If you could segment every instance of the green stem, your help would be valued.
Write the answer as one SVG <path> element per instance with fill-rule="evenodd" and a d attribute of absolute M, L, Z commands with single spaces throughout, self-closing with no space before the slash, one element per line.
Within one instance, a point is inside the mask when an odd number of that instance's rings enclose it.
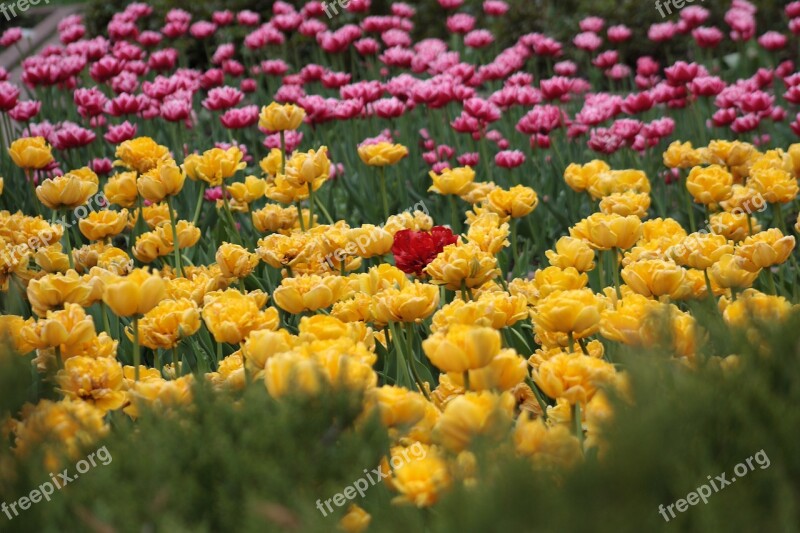
<path fill-rule="evenodd" d="M 195 210 L 192 221 L 192 224 L 196 226 L 199 220 L 203 205 L 204 201 L 204 195 L 206 188 L 206 184 L 207 183 L 203 182 L 200 187 L 199 193 Z"/>
<path fill-rule="evenodd" d="M 135 381 L 139 381 L 139 369 L 141 358 L 139 340 L 139 333 L 138 316 L 134 316 L 133 321 L 134 343 L 133 359 L 134 369 L 134 377 Z"/>
<path fill-rule="evenodd" d="M 448 195 L 448 199 L 450 208 L 450 216 L 452 229 L 454 233 L 459 234 L 461 233 L 461 225 L 459 219 L 456 203 L 455 196 L 453 195 Z"/>
<path fill-rule="evenodd" d="M 765 268 L 767 276 L 767 283 L 769 290 L 772 295 L 777 295 L 777 292 L 773 274 L 770 267 Z"/>
<path fill-rule="evenodd" d="M 167 199 L 167 203 L 173 235 L 173 249 L 175 265 L 178 277 L 183 277 L 180 252 L 180 247 L 176 223 L 176 215 L 173 206 L 172 197 L 168 196 Z"/>
<path fill-rule="evenodd" d="M 618 300 L 621 302 L 622 298 L 620 286 L 620 276 L 618 260 L 618 251 L 614 248 L 608 252 L 610 252 L 612 259 L 612 266 L 614 278 L 616 292 Z"/>
<path fill-rule="evenodd" d="M 36 186 L 32 178 L 28 169 L 25 169 L 24 171 L 26 179 L 29 183 L 32 190 L 33 197 L 32 198 L 33 204 L 34 204 L 37 216 L 41 214 L 41 209 L 39 203 L 38 197 L 36 194 Z"/>
<path fill-rule="evenodd" d="M 580 403 L 576 402 L 573 406 L 573 415 L 575 427 L 575 432 L 579 442 L 581 451 L 583 451 L 583 442 L 584 440 L 582 424 Z"/>
<path fill-rule="evenodd" d="M 577 341 L 583 353 L 588 356 L 590 355 L 587 349 L 585 339 L 577 339 Z"/>
<path fill-rule="evenodd" d="M 308 187 L 309 201 L 309 229 L 312 229 L 314 226 L 314 200 L 315 200 L 313 188 L 312 183 L 309 182 L 307 185 Z"/>
<path fill-rule="evenodd" d="M 324 204 L 319 196 L 315 196 L 317 206 L 323 214 L 329 224 L 333 226 L 334 222 L 330 214 L 327 210 Z"/>
<path fill-rule="evenodd" d="M 532 391 L 535 396 L 540 407 L 542 411 L 542 417 L 546 422 L 548 418 L 547 411 L 547 404 L 541 394 L 538 388 L 531 378 L 526 376 L 525 380 L 529 387 Z"/>
<path fill-rule="evenodd" d="M 386 190 L 385 167 L 381 165 L 380 170 L 380 190 L 383 208 L 384 222 L 389 218 L 389 211 L 387 194 Z"/>
<path fill-rule="evenodd" d="M 469 370 L 465 370 L 464 372 L 463 370 L 463 379 L 465 392 L 471 391 L 470 390 L 470 385 Z"/>
<path fill-rule="evenodd" d="M 517 241 L 518 225 L 518 219 L 510 219 L 511 233 L 511 237 L 512 255 L 514 262 L 514 266 L 511 270 L 515 272 L 519 264 L 519 253 Z"/>
<path fill-rule="evenodd" d="M 175 379 L 180 378 L 180 372 L 179 359 L 177 350 L 177 346 L 172 348 L 172 360 L 174 372 Z"/>
<path fill-rule="evenodd" d="M 407 323 L 405 326 L 406 343 L 409 356 L 409 363 L 412 374 L 420 391 L 429 402 L 431 399 L 417 370 L 416 365 L 416 359 L 414 354 L 412 338 L 414 330 L 413 323 Z"/>
<path fill-rule="evenodd" d="M 781 204 L 776 203 L 772 206 L 776 218 L 777 218 L 779 228 L 785 236 L 787 232 L 783 213 Z"/>
<path fill-rule="evenodd" d="M 72 252 L 72 247 L 70 234 L 69 229 L 65 227 L 64 232 L 64 237 L 66 245 L 66 248 L 69 264 L 70 269 L 74 269 L 74 260 Z M 66 219 L 66 213 L 65 216 Z"/>
<path fill-rule="evenodd" d="M 301 206 L 299 202 L 295 202 L 295 204 L 298 214 L 300 227 L 302 232 L 305 232 L 305 224 Z"/>

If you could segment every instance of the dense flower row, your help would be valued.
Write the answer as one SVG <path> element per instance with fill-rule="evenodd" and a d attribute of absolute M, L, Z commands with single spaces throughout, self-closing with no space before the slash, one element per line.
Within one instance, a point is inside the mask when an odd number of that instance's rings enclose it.
<path fill-rule="evenodd" d="M 708 140 L 702 120 L 740 134 L 783 121 L 799 81 L 790 62 L 729 84 L 697 63 L 678 62 L 662 70 L 652 58 L 639 58 L 635 77 L 612 50 L 597 54 L 605 21 L 584 19 L 573 46 L 592 55 L 589 80 L 577 76 L 579 65 L 567 60 L 555 64 L 548 79 L 524 71 L 528 59 L 561 57 L 563 45 L 542 34 L 527 35 L 487 64 L 471 65 L 440 41 L 411 42 L 413 8 L 396 2 L 392 17 L 372 17 L 330 32 L 323 21 L 321 3 L 309 3 L 299 12 L 279 1 L 268 24 L 251 12 L 218 12 L 211 21 L 194 22 L 186 11 L 171 11 L 159 32 L 142 29 L 152 11 L 146 4 L 132 4 L 109 24 L 107 37 L 86 38 L 80 19 L 66 19 L 59 28 L 62 43 L 24 61 L 23 81 L 34 90 L 69 96 L 75 107 L 58 116 L 76 121 L 30 123 L 41 103 L 21 100 L 16 86 L 0 81 L 0 111 L 16 137 L 8 140 L 4 187 L 28 212 L 0 211 L 0 282 L 4 296 L 0 330 L 15 352 L 31 359 L 40 381 L 56 388 L 5 424 L 20 458 L 44 447 L 48 469 L 109 433 L 111 416 L 137 417 L 148 407 L 168 416 L 190 403 L 198 381 L 228 393 L 259 385 L 277 400 L 293 394 L 315 396 L 330 388 L 364 395 L 364 417 L 376 414 L 389 430 L 392 457 L 420 445 L 426 452 L 396 472 L 388 455 L 382 465 L 397 501 L 430 507 L 455 483 L 474 483 L 476 445 L 489 442 L 499 452 L 529 457 L 535 468 L 548 471 L 574 466 L 588 450 L 604 451 L 603 427 L 614 417 L 612 397 L 633 402 L 619 355 L 627 349 L 668 353 L 685 372 L 710 361 L 732 372 L 739 356 L 709 344 L 700 312 L 711 313 L 758 344 L 761 323 L 785 321 L 797 302 L 795 240 L 785 219 L 795 213 L 800 171 L 800 143 L 768 150 L 768 133 L 753 142 Z M 286 42 L 286 35 L 312 36 L 328 55 L 355 49 L 354 66 L 381 78 L 353 82 L 351 74 L 312 63 L 291 74 L 284 60 L 255 61 L 261 48 Z M 220 42 L 206 71 L 178 68 L 179 53 L 162 45 L 187 33 L 199 40 L 222 38 L 233 24 L 248 28 L 241 63 L 231 42 Z M 655 41 L 690 32 L 701 47 L 716 47 L 722 31 L 703 27 L 708 12 L 698 6 L 681 10 L 680 22 L 655 25 L 648 33 Z M 726 17 L 734 41 L 750 41 L 755 35 L 754 9 L 746 2 L 735 0 Z M 454 13 L 446 23 L 471 48 L 490 46 L 492 39 L 467 13 Z M 187 144 L 184 129 L 162 126 L 173 121 L 220 139 L 225 128 L 255 143 Z M 450 130 L 431 123 L 411 143 L 397 142 L 406 132 L 394 122 L 422 116 L 449 118 Z M 536 173 L 499 173 L 495 167 L 518 168 L 529 158 L 511 145 L 514 130 L 527 136 Z M 650 156 L 662 144 L 663 161 L 618 165 L 623 146 Z M 616 81 L 632 78 L 636 91 L 591 92 L 603 84 L 596 72 Z M 685 130 L 671 117 L 655 118 L 664 107 L 700 119 L 700 128 Z M 354 505 L 342 522 L 351 531 L 361 531 L 370 516 Z M 786 38 L 769 31 L 757 41 L 768 51 L 782 50 Z M 354 128 L 346 142 L 318 133 L 341 124 Z M 99 195 L 102 200 L 73 226 L 62 222 Z M 611 43 L 630 39 L 630 29 L 612 25 L 606 33 Z M 486 15 L 503 17 L 508 7 L 500 0 L 485 1 Z M 792 32 L 799 28 L 800 2 L 786 6 Z M 602 160 L 573 151 L 582 136 Z M 244 100 L 267 93 L 277 101 L 261 108 Z M 564 219 L 563 230 L 549 243 L 550 219 Z M 393 208 L 406 198 L 425 200 L 398 214 Z M 351 0 L 348 11 L 366 12 L 370 2 Z M 679 130 L 696 141 L 664 143 Z M 317 82 L 340 98 L 312 94 Z M 12 46 L 17 34 L 9 29 L 0 44 Z M 557 169 L 557 179 L 544 180 L 545 167 Z M 439 1 L 445 9 L 459 9 L 460 1 Z M 279 76 L 283 85 L 269 91 L 269 78 Z M 353 223 L 355 206 L 369 222 Z M 380 32 L 383 45 L 364 33 Z M 314 148 L 303 148 L 310 129 Z M 378 119 L 392 127 L 378 133 Z"/>

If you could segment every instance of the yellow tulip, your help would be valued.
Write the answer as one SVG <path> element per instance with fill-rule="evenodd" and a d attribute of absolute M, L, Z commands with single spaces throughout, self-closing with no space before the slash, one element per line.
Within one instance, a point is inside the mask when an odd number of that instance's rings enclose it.
<path fill-rule="evenodd" d="M 408 155 L 408 149 L 404 146 L 400 144 L 394 144 L 387 142 L 380 142 L 373 144 L 365 144 L 358 147 L 358 155 L 365 164 L 372 166 L 384 166 L 396 164 L 400 160 Z"/>
<path fill-rule="evenodd" d="M 38 170 L 47 167 L 53 160 L 51 148 L 47 143 L 44 137 L 28 137 L 15 140 L 8 149 L 9 154 L 16 165 L 22 169 L 31 170 Z"/>
<path fill-rule="evenodd" d="M 141 174 L 146 173 L 154 169 L 160 164 L 170 158 L 169 151 L 167 147 L 157 144 L 152 138 L 146 137 L 140 137 L 123 142 L 117 147 L 115 156 L 119 159 L 114 163 L 122 165 Z"/>
<path fill-rule="evenodd" d="M 177 165 L 174 160 L 170 159 L 158 160 L 157 166 L 140 175 L 137 183 L 137 187 L 140 195 L 144 198 L 152 202 L 157 203 L 170 196 L 177 195 L 183 187 L 185 176 Z"/>
<path fill-rule="evenodd" d="M 109 210 L 95 211 L 90 212 L 88 216 L 79 221 L 79 228 L 82 234 L 89 240 L 104 240 L 110 237 L 116 236 L 124 230 L 128 221 L 128 212 L 126 208 L 118 212 Z"/>
<path fill-rule="evenodd" d="M 147 268 L 134 269 L 128 276 L 117 276 L 106 281 L 103 296 L 103 302 L 110 307 L 115 314 L 121 317 L 127 317 L 145 314 L 158 304 L 165 296 L 165 281 L 157 274 L 151 274 Z"/>
<path fill-rule="evenodd" d="M 292 104 L 280 104 L 276 102 L 272 102 L 267 106 L 263 107 L 260 114 L 259 127 L 272 132 L 291 130 L 296 130 L 301 124 L 306 115 L 305 111 L 302 107 Z"/>

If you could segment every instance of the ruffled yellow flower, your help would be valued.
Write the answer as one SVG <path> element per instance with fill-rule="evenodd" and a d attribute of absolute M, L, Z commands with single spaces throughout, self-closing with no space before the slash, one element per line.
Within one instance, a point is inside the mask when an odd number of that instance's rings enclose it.
<path fill-rule="evenodd" d="M 277 354 L 267 359 L 264 370 L 265 384 L 270 395 L 277 398 L 290 394 L 316 395 L 326 386 L 348 390 L 369 390 L 377 384 L 377 376 L 368 363 L 347 355 L 341 350 L 346 349 L 339 343 L 331 343 L 331 349 L 326 350 L 322 345 L 318 352 L 306 353 L 296 350 Z"/>
<path fill-rule="evenodd" d="M 201 236 L 200 229 L 190 222 L 185 220 L 179 220 L 176 224 L 176 229 L 178 240 L 178 245 L 180 249 L 185 249 L 194 246 L 199 240 Z M 169 224 L 163 223 L 156 228 L 156 232 L 170 252 L 173 252 L 174 242 L 174 238 L 172 229 Z"/>
<path fill-rule="evenodd" d="M 267 360 L 274 355 L 292 350 L 299 342 L 297 338 L 291 335 L 284 329 L 273 330 L 265 329 L 252 331 L 242 344 L 241 354 L 245 359 L 245 363 L 248 369 L 253 372 L 263 371 Z"/>
<path fill-rule="evenodd" d="M 371 515 L 358 505 L 352 504 L 348 507 L 347 513 L 339 520 L 339 528 L 348 533 L 362 533 L 367 530 L 371 522 Z"/>
<path fill-rule="evenodd" d="M 599 204 L 600 212 L 607 214 L 617 214 L 623 216 L 634 215 L 642 219 L 646 217 L 651 203 L 650 195 L 646 192 L 638 193 L 630 191 L 619 193 L 614 193 L 603 197 Z"/>
<path fill-rule="evenodd" d="M 347 230 L 346 235 L 347 240 L 349 241 L 344 250 L 349 255 L 357 255 L 365 259 L 384 255 L 390 253 L 393 243 L 393 235 L 391 234 L 382 227 L 369 224 L 365 224 L 359 227 Z"/>
<path fill-rule="evenodd" d="M 663 154 L 663 164 L 669 168 L 679 168 L 684 169 L 694 167 L 706 162 L 704 158 L 704 154 L 702 149 L 694 149 L 691 142 L 682 143 L 674 140 Z"/>
<path fill-rule="evenodd" d="M 136 259 L 144 263 L 150 263 L 160 257 L 169 255 L 172 252 L 157 232 L 147 232 L 137 236 L 132 252 Z"/>
<path fill-rule="evenodd" d="M 697 203 L 708 205 L 713 205 L 725 200 L 731 195 L 733 182 L 733 175 L 720 165 L 712 165 L 707 167 L 694 167 L 690 172 L 686 182 L 687 189 Z"/>
<path fill-rule="evenodd" d="M 762 195 L 766 202 L 771 203 L 788 203 L 794 200 L 797 196 L 799 190 L 797 180 L 798 179 L 782 168 L 769 168 L 756 170 L 754 167 L 747 182 L 747 186 Z"/>
<path fill-rule="evenodd" d="M 543 362 L 533 370 L 533 380 L 546 395 L 553 399 L 564 398 L 571 404 L 580 403 L 584 405 L 589 401 L 600 388 L 615 385 L 618 379 L 617 373 L 613 365 L 602 359 L 574 353 L 570 354 L 561 353 Z"/>
<path fill-rule="evenodd" d="M 736 181 L 740 182 L 742 177 L 748 175 L 750 167 L 761 155 L 752 144 L 738 141 L 734 141 L 714 140 L 709 143 L 707 149 L 707 162 L 710 163 L 727 166 L 733 174 Z"/>
<path fill-rule="evenodd" d="M 434 192 L 441 195 L 462 195 L 469 191 L 475 179 L 475 171 L 469 166 L 464 167 L 458 167 L 453 169 L 447 168 L 443 169 L 440 174 L 430 170 L 429 175 L 433 183 L 427 191 Z"/>
<path fill-rule="evenodd" d="M 304 311 L 315 311 L 329 307 L 335 302 L 345 297 L 350 292 L 345 278 L 338 276 L 305 275 L 299 277 L 283 279 L 280 286 L 275 289 L 273 296 L 276 304 L 282 309 L 293 314 L 298 314 Z"/>
<path fill-rule="evenodd" d="M 492 191 L 487 195 L 486 200 L 483 205 L 492 212 L 497 213 L 502 219 L 515 218 L 520 218 L 529 214 L 538 206 L 538 198 L 536 193 L 532 188 L 521 185 L 516 185 L 507 190 L 498 188 Z"/>
<path fill-rule="evenodd" d="M 98 191 L 98 184 L 94 175 L 95 180 L 85 179 L 83 175 L 73 172 L 61 176 L 43 180 L 40 185 L 36 187 L 36 194 L 39 201 L 47 207 L 54 210 L 65 209 L 74 209 L 86 203 L 88 199 Z"/>
<path fill-rule="evenodd" d="M 476 391 L 490 390 L 499 391 L 509 391 L 522 382 L 528 375 L 527 370 L 528 366 L 527 361 L 512 349 L 506 349 L 500 351 L 487 365 L 481 368 L 468 371 L 470 389 Z M 463 373 L 454 372 L 447 375 L 453 384 L 464 388 Z"/>
<path fill-rule="evenodd" d="M 22 335 L 22 329 L 34 325 L 34 319 L 30 318 L 26 320 L 19 316 L 15 315 L 0 315 L 0 338 L 2 338 L 3 347 L 10 346 L 17 354 L 24 355 L 33 351 L 35 347 L 27 342 Z"/>
<path fill-rule="evenodd" d="M 261 233 L 286 231 L 296 226 L 298 221 L 298 212 L 295 206 L 284 207 L 276 204 L 267 204 L 262 209 L 252 212 L 252 219 L 254 227 Z"/>
<path fill-rule="evenodd" d="M 146 137 L 140 137 L 123 142 L 118 146 L 115 154 L 118 159 L 115 164 L 124 166 L 141 174 L 143 174 L 155 168 L 161 163 L 169 159 L 170 155 L 167 147 L 157 144 L 152 138 Z"/>
<path fill-rule="evenodd" d="M 265 196 L 267 185 L 265 180 L 252 175 L 245 176 L 245 181 L 231 184 L 226 188 L 236 202 L 249 204 Z"/>
<path fill-rule="evenodd" d="M 224 276 L 242 279 L 250 275 L 258 264 L 259 260 L 258 256 L 239 245 L 224 242 L 218 249 L 216 253 L 216 261 L 220 268 Z"/>
<path fill-rule="evenodd" d="M 670 247 L 667 251 L 667 255 L 680 265 L 703 270 L 707 269 L 717 261 L 722 255 L 733 253 L 733 244 L 721 235 L 699 232 L 688 235 L 680 243 Z"/>
<path fill-rule="evenodd" d="M 276 102 L 272 102 L 267 106 L 262 107 L 259 122 L 259 127 L 271 132 L 275 132 L 291 130 L 296 130 L 301 124 L 306 115 L 305 111 L 302 107 L 292 104 L 280 104 Z"/>
<path fill-rule="evenodd" d="M 580 289 L 555 292 L 542 299 L 536 304 L 533 318 L 535 326 L 547 332 L 553 332 L 571 334 L 577 339 L 584 338 L 598 331 L 603 305 L 602 301 L 589 289 Z"/>
<path fill-rule="evenodd" d="M 686 272 L 683 268 L 671 261 L 653 259 L 630 263 L 622 269 L 621 275 L 626 284 L 637 293 L 645 296 L 658 298 L 662 296 L 667 296 L 674 300 L 683 299 L 691 293 L 691 286 L 687 283 Z"/>
<path fill-rule="evenodd" d="M 792 304 L 784 298 L 780 296 L 767 295 L 753 289 L 745 289 L 735 301 L 729 303 L 723 311 L 723 318 L 728 325 L 737 328 L 749 328 L 759 323 L 763 325 L 774 325 L 784 323 L 788 318 L 793 309 Z"/>
<path fill-rule="evenodd" d="M 564 171 L 564 179 L 568 186 L 576 192 L 583 192 L 592 185 L 601 173 L 609 171 L 610 167 L 603 161 L 599 160 L 594 160 L 584 165 L 580 165 L 572 162 Z"/>
<path fill-rule="evenodd" d="M 135 206 L 138 198 L 137 177 L 136 172 L 123 172 L 110 177 L 104 188 L 104 193 L 107 199 L 111 204 L 115 204 L 125 208 L 131 208 Z"/>
<path fill-rule="evenodd" d="M 358 155 L 365 164 L 372 166 L 384 166 L 396 164 L 400 160 L 408 155 L 408 149 L 404 146 L 400 144 L 394 144 L 387 142 L 380 142 L 375 144 L 365 144 L 358 147 Z"/>
<path fill-rule="evenodd" d="M 535 467 L 548 470 L 555 467 L 560 469 L 569 468 L 577 464 L 582 458 L 581 446 L 577 438 L 565 424 L 546 425 L 542 418 L 531 419 L 530 413 L 522 413 L 517 420 L 513 436 L 516 452 L 524 456 L 530 457 Z"/>
<path fill-rule="evenodd" d="M 454 324 L 448 328 L 446 332 L 439 331 L 431 335 L 422 342 L 422 348 L 432 364 L 444 372 L 463 372 L 468 370 L 481 368 L 489 364 L 494 357 L 501 351 L 501 337 L 499 331 L 489 327 L 482 327 Z"/>
<path fill-rule="evenodd" d="M 595 265 L 594 261 L 595 255 L 594 251 L 584 240 L 572 237 L 563 236 L 556 242 L 555 251 L 548 250 L 544 253 L 551 265 L 563 269 L 573 267 L 580 272 L 586 272 L 592 270 Z"/>
<path fill-rule="evenodd" d="M 488 212 L 484 212 L 471 220 L 467 234 L 467 240 L 472 243 L 478 245 L 480 249 L 493 255 L 499 253 L 502 249 L 510 244 L 507 238 L 510 232 L 508 223 L 503 221 L 498 213 Z"/>
<path fill-rule="evenodd" d="M 382 423 L 387 427 L 409 427 L 422 420 L 426 413 L 426 406 L 428 402 L 422 394 L 408 390 L 402 387 L 385 385 L 371 390 L 367 403 L 376 405 Z"/>
<path fill-rule="evenodd" d="M 432 314 L 439 304 L 439 289 L 434 285 L 423 283 L 416 281 L 412 284 L 408 284 L 402 288 L 388 288 L 375 296 L 375 319 L 381 324 L 387 324 L 391 322 L 420 322 Z"/>
<path fill-rule="evenodd" d="M 65 273 L 70 269 L 68 256 L 63 252 L 63 248 L 60 243 L 57 243 L 46 247 L 43 247 L 36 251 L 33 258 L 37 265 L 44 271 L 48 273 Z M 77 263 L 75 268 L 78 268 Z"/>
<path fill-rule="evenodd" d="M 170 159 L 158 160 L 157 166 L 139 176 L 137 183 L 137 187 L 140 195 L 144 198 L 152 202 L 157 203 L 170 196 L 177 195 L 183 188 L 185 177 L 177 165 L 174 160 Z"/>
<path fill-rule="evenodd" d="M 133 383 L 128 392 L 131 403 L 123 409 L 124 413 L 134 418 L 138 417 L 143 409 L 155 409 L 160 413 L 167 413 L 174 408 L 190 405 L 192 401 L 192 390 L 194 383 L 194 376 L 189 374 L 176 379 L 167 381 L 155 376 L 151 379 L 141 379 Z"/>
<path fill-rule="evenodd" d="M 597 200 L 607 196 L 626 192 L 643 193 L 649 193 L 651 189 L 649 181 L 645 173 L 639 170 L 629 169 L 627 170 L 609 170 L 599 173 L 591 183 L 587 189 L 593 199 Z"/>
<path fill-rule="evenodd" d="M 120 276 L 126 276 L 133 268 L 133 262 L 126 252 L 118 248 L 111 247 L 99 254 L 97 261 L 97 267 L 103 269 Z"/>
<path fill-rule="evenodd" d="M 637 217 L 632 215 L 624 217 L 620 215 L 612 214 L 595 213 L 582 220 L 570 229 L 570 236 L 584 240 L 593 248 L 600 250 L 609 250 L 613 248 L 625 250 L 631 247 L 640 238 L 642 221 Z"/>
<path fill-rule="evenodd" d="M 788 258 L 795 246 L 795 236 L 784 236 L 780 230 L 775 227 L 748 237 L 737 246 L 734 253 L 738 266 L 750 272 L 757 272 L 762 268 L 767 268 L 785 262 Z"/>
<path fill-rule="evenodd" d="M 169 350 L 176 347 L 181 340 L 196 333 L 200 327 L 200 313 L 197 304 L 192 300 L 186 298 L 177 300 L 165 300 L 161 302 L 139 319 L 139 340 L 142 345 L 155 350 L 160 349 Z M 132 341 L 133 336 L 130 330 L 126 328 L 126 333 Z"/>
<path fill-rule="evenodd" d="M 397 215 L 390 216 L 387 220 L 383 228 L 393 236 L 399 231 L 403 229 L 409 229 L 417 231 L 429 231 L 433 226 L 433 220 L 427 212 L 416 210 L 412 213 L 408 212 L 404 212 Z"/>
<path fill-rule="evenodd" d="M 500 274 L 496 258 L 491 254 L 482 250 L 476 245 L 472 243 L 446 245 L 443 250 L 424 270 L 428 274 L 435 285 L 443 285 L 454 291 L 460 290 L 462 287 L 471 288 L 480 286 Z"/>
<path fill-rule="evenodd" d="M 64 274 L 49 274 L 30 281 L 27 288 L 27 295 L 35 314 L 39 316 L 45 316 L 47 312 L 61 307 L 66 303 L 74 303 L 86 307 L 92 304 L 93 284 L 86 279 L 79 276 L 76 271 L 72 270 Z"/>
<path fill-rule="evenodd" d="M 76 356 L 65 361 L 63 370 L 59 371 L 56 377 L 60 392 L 70 398 L 83 400 L 103 411 L 115 410 L 121 408 L 126 401 L 126 394 L 122 390 L 123 374 L 121 364 L 112 358 L 94 358 L 82 356 Z"/>
<path fill-rule="evenodd" d="M 38 349 L 56 348 L 60 347 L 63 354 L 92 341 L 96 336 L 93 320 L 79 304 L 66 303 L 63 310 L 47 312 L 46 316 L 33 323 L 26 324 L 20 332 L 20 336 L 24 342 Z"/>
<path fill-rule="evenodd" d="M 86 450 L 109 432 L 109 428 L 104 419 L 105 413 L 88 402 L 71 400 L 55 402 L 41 399 L 37 405 L 26 404 L 23 408 L 21 421 L 16 428 L 16 445 L 15 452 L 23 458 L 36 451 L 44 451 L 44 466 L 51 471 L 55 471 L 62 467 L 62 458 L 65 456 L 73 460 L 78 460 Z"/>
<path fill-rule="evenodd" d="M 247 164 L 242 161 L 244 155 L 238 147 L 233 146 L 227 149 L 215 148 L 206 151 L 200 156 L 190 156 L 184 161 L 183 170 L 190 179 L 202 181 L 213 187 L 222 185 L 224 180 L 232 177 L 236 172 L 245 168 Z"/>
<path fill-rule="evenodd" d="M 253 331 L 265 329 L 276 330 L 279 324 L 279 315 L 277 309 L 270 307 L 262 311 L 261 308 L 266 304 L 267 296 L 259 291 L 255 291 L 246 295 L 233 288 L 228 290 L 210 293 L 205 296 L 202 317 L 206 325 L 216 341 L 231 344 L 239 344 Z"/>
<path fill-rule="evenodd" d="M 486 198 L 490 192 L 498 188 L 498 186 L 493 182 L 472 182 L 464 193 L 460 195 L 460 198 L 466 202 L 474 205 L 480 203 L 485 202 Z"/>
<path fill-rule="evenodd" d="M 262 158 L 259 164 L 264 173 L 270 176 L 275 176 L 282 172 L 282 168 L 283 156 L 281 150 L 277 148 L 273 148 L 266 157 Z"/>
<path fill-rule="evenodd" d="M 104 240 L 110 237 L 116 236 L 124 230 L 128 221 L 128 213 L 127 208 L 117 212 L 109 210 L 95 211 L 90 212 L 88 216 L 79 221 L 79 228 L 82 234 L 89 240 Z"/>
<path fill-rule="evenodd" d="M 27 137 L 18 139 L 11 143 L 8 151 L 14 164 L 23 169 L 30 170 L 38 170 L 47 167 L 53 160 L 52 151 L 51 147 L 47 143 L 44 137 L 39 136 L 37 137 Z"/>
<path fill-rule="evenodd" d="M 734 184 L 732 188 L 730 197 L 720 203 L 721 207 L 727 211 L 741 213 L 746 213 L 751 214 L 763 210 L 766 206 L 766 200 L 758 191 L 748 186 Z"/>
<path fill-rule="evenodd" d="M 744 269 L 739 266 L 734 255 L 727 254 L 719 258 L 719 259 L 707 272 L 712 283 L 724 288 L 730 288 L 741 289 L 748 288 L 752 285 L 759 275 L 760 269 L 753 272 Z"/>
<path fill-rule="evenodd" d="M 498 439 L 507 431 L 511 424 L 514 406 L 514 397 L 508 393 L 498 395 L 489 391 L 477 392 L 468 392 L 448 403 L 434 430 L 435 437 L 447 449 L 456 453 L 466 449 L 474 438 L 480 436 Z"/>
<path fill-rule="evenodd" d="M 267 183 L 266 197 L 274 201 L 285 204 L 290 204 L 307 199 L 309 196 L 308 187 L 296 187 L 292 185 L 284 175 L 280 174 L 276 176 L 268 178 Z M 311 187 L 315 187 L 319 188 L 324 182 L 320 181 Z"/>
<path fill-rule="evenodd" d="M 163 224 L 170 222 L 170 216 L 169 205 L 165 202 L 154 204 L 143 207 L 142 212 L 145 221 L 148 227 L 154 229 Z M 133 228 L 138 217 L 138 209 L 132 213 L 132 220 L 129 224 L 129 227 Z"/>
<path fill-rule="evenodd" d="M 399 494 L 392 502 L 412 504 L 419 508 L 432 506 L 451 485 L 452 480 L 447 463 L 434 448 L 420 443 L 416 442 L 407 448 L 397 447 L 391 449 L 392 456 L 388 462 L 385 458 L 381 465 L 383 472 L 390 475 L 386 480 L 387 485 Z M 402 466 L 390 471 L 389 463 L 397 458 Z M 419 454 L 414 451 L 419 445 L 421 448 Z"/>
<path fill-rule="evenodd" d="M 307 152 L 295 152 L 288 161 L 286 167 L 286 179 L 289 184 L 294 187 L 307 189 L 311 186 L 312 190 L 316 190 L 329 178 L 331 165 L 328 155 L 328 151 L 327 147 L 323 146 L 317 151 L 312 149 Z"/>
<path fill-rule="evenodd" d="M 739 242 L 751 234 L 761 231 L 761 227 L 757 219 L 741 212 L 721 212 L 710 216 L 709 222 L 709 227 L 713 233 L 725 236 L 728 239 L 735 242 Z"/>
<path fill-rule="evenodd" d="M 156 273 L 151 274 L 147 268 L 139 268 L 124 277 L 119 276 L 106 280 L 103 296 L 104 303 L 109 306 L 116 315 L 123 317 L 145 314 L 158 304 L 165 296 L 165 281 Z"/>

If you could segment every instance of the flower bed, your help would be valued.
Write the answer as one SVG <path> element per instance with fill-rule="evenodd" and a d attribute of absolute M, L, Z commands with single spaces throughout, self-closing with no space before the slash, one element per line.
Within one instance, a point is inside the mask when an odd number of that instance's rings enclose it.
<path fill-rule="evenodd" d="M 792 342 L 798 297 L 795 241 L 800 150 L 799 77 L 795 70 L 800 1 L 786 5 L 784 22 L 757 33 L 754 5 L 735 0 L 725 15 L 726 29 L 705 26 L 709 11 L 693 5 L 645 31 L 650 40 L 684 40 L 688 56 L 665 65 L 646 55 L 625 65 L 614 46 L 646 36 L 637 29 L 586 16 L 570 44 L 539 33 L 524 34 L 502 50 L 460 0 L 439 1 L 452 40 L 412 40 L 415 7 L 395 2 L 391 16 L 369 16 L 369 2 L 352 0 L 338 23 L 328 5 L 276 3 L 268 21 L 252 11 L 218 11 L 206 22 L 178 9 L 157 21 L 146 4 L 131 4 L 112 18 L 104 35 L 88 35 L 79 16 L 59 23 L 60 47 L 48 47 L 23 62 L 23 88 L 0 80 L 0 115 L 5 131 L 0 222 L 1 327 L 10 346 L 4 361 L 22 389 L 6 399 L 8 462 L 29 475 L 70 467 L 100 445 L 125 468 L 131 466 L 126 440 L 160 446 L 177 438 L 205 440 L 207 420 L 230 434 L 192 451 L 218 458 L 242 434 L 244 456 L 266 477 L 272 469 L 304 480 L 293 501 L 256 501 L 232 519 L 236 496 L 219 492 L 220 509 L 199 511 L 198 484 L 182 500 L 173 496 L 160 527 L 252 527 L 261 520 L 281 528 L 389 529 L 402 523 L 452 528 L 475 486 L 495 487 L 519 469 L 556 487 L 621 472 L 620 457 L 635 431 L 621 419 L 648 403 L 653 372 L 677 380 L 664 394 L 700 397 L 697 380 L 712 380 L 715 392 L 740 384 L 745 370 L 770 374 L 784 340 Z M 24 519 L 117 524 L 128 512 L 98 505 L 89 510 L 74 506 Z M 307 450 L 345 463 L 313 474 L 285 465 L 303 435 L 312 441 Z M 257 447 L 241 413 L 278 427 L 268 450 Z M 187 37 L 203 44 L 202 68 L 172 44 Z M 503 20 L 509 7 L 502 1 L 486 0 L 481 16 Z M 242 483 L 262 486 L 240 464 L 227 465 Z M 105 486 L 99 468 L 95 482 L 75 482 L 76 494 Z M 664 505 L 690 490 L 663 483 Z M 740 52 L 716 59 L 713 51 L 728 38 Z M 19 35 L 12 28 L 0 36 L 0 46 L 13 46 Z M 285 421 L 310 409 L 309 427 Z M 157 469 L 130 485 L 149 489 Z M 17 476 L 4 485 L 16 491 L 27 477 Z M 402 511 L 385 511 L 387 493 Z M 731 435 L 724 427 L 708 441 Z"/>

